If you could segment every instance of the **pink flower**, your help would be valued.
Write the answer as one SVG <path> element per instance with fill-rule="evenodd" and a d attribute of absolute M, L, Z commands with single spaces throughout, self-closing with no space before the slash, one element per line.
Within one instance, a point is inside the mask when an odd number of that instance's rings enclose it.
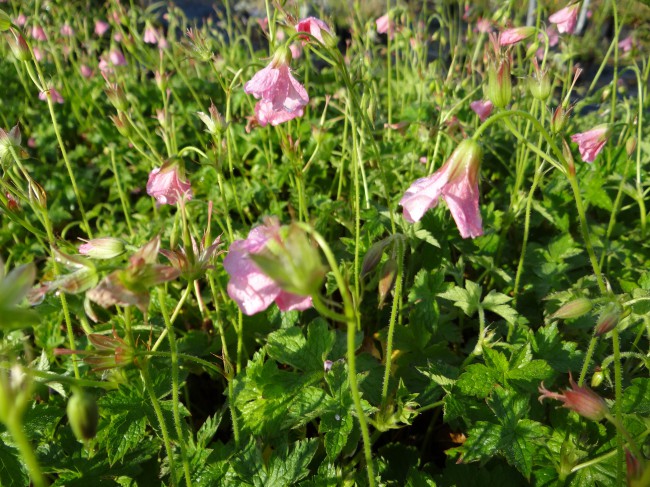
<path fill-rule="evenodd" d="M 105 60 L 106 59 L 101 58 L 98 64 L 98 67 L 102 74 L 109 75 L 113 73 L 114 73 L 114 71 L 110 64 Z"/>
<path fill-rule="evenodd" d="M 563 33 L 572 34 L 576 26 L 578 13 L 580 7 L 580 3 L 574 3 L 556 12 L 549 17 L 549 21 L 557 25 L 558 32 Z"/>
<path fill-rule="evenodd" d="M 74 29 L 67 23 L 62 26 L 60 30 L 60 34 L 65 37 L 73 37 L 75 34 Z"/>
<path fill-rule="evenodd" d="M 440 197 L 444 198 L 463 238 L 476 237 L 483 234 L 482 221 L 478 205 L 479 193 L 478 180 L 482 151 L 478 143 L 472 139 L 465 139 L 458 146 L 443 166 L 431 176 L 419 179 L 412 184 L 401 199 L 399 204 L 404 207 L 404 217 L 409 222 L 419 221 L 426 211 L 437 206 Z"/>
<path fill-rule="evenodd" d="M 507 46 L 515 44 L 529 37 L 537 30 L 533 27 L 521 27 L 504 30 L 499 36 L 499 46 Z"/>
<path fill-rule="evenodd" d="M 80 71 L 83 77 L 86 78 L 90 78 L 92 75 L 92 69 L 88 66 L 84 64 L 80 66 Z"/>
<path fill-rule="evenodd" d="M 46 41 L 47 37 L 43 28 L 37 25 L 32 26 L 31 34 L 32 38 L 38 41 Z"/>
<path fill-rule="evenodd" d="M 144 43 L 155 44 L 158 42 L 158 36 L 156 31 L 153 27 L 149 26 L 147 28 L 146 26 L 143 36 Z"/>
<path fill-rule="evenodd" d="M 160 49 L 167 49 L 168 47 L 168 43 L 166 39 L 163 35 L 159 35 L 158 38 L 158 43 L 157 47 Z"/>
<path fill-rule="evenodd" d="M 35 59 L 40 62 L 41 61 L 45 58 L 45 56 L 43 52 L 39 47 L 35 46 L 32 49 L 34 56 Z"/>
<path fill-rule="evenodd" d="M 275 281 L 262 272 L 249 256 L 264 251 L 269 240 L 278 237 L 279 225 L 277 221 L 271 221 L 262 226 L 252 229 L 245 240 L 237 240 L 231 244 L 228 254 L 223 262 L 224 267 L 230 276 L 230 280 L 227 287 L 228 294 L 237 304 L 244 314 L 251 315 L 261 312 L 275 302 L 282 311 L 299 310 L 304 310 L 312 306 L 311 296 L 299 296 L 282 290 Z"/>
<path fill-rule="evenodd" d="M 106 22 L 101 20 L 96 20 L 94 30 L 95 34 L 99 37 L 101 37 L 109 30 L 110 26 L 111 25 Z"/>
<path fill-rule="evenodd" d="M 572 135 L 571 138 L 572 141 L 578 143 L 579 152 L 583 160 L 588 163 L 593 162 L 603 148 L 609 137 L 611 131 L 608 124 L 601 124 L 585 132 Z"/>
<path fill-rule="evenodd" d="M 606 417 L 609 413 L 608 407 L 603 398 L 602 398 L 592 390 L 585 386 L 578 386 L 570 375 L 570 389 L 565 390 L 563 394 L 556 393 L 546 390 L 542 381 L 538 390 L 542 395 L 538 397 L 540 402 L 546 398 L 558 400 L 563 402 L 563 406 L 574 411 L 588 419 L 595 421 L 599 421 Z"/>
<path fill-rule="evenodd" d="M 308 103 L 309 98 L 305 89 L 291 74 L 288 62 L 291 57 L 291 52 L 287 49 L 279 49 L 274 56 L 269 65 L 255 74 L 252 79 L 245 84 L 244 91 L 249 94 L 253 94 L 255 98 L 260 99 L 255 108 L 256 115 L 260 125 L 264 126 L 269 123 L 274 126 L 297 117 L 302 116 L 304 112 L 303 108 Z"/>
<path fill-rule="evenodd" d="M 624 52 L 629 52 L 633 47 L 633 37 L 629 34 L 625 39 L 621 40 L 618 44 L 619 49 L 623 51 Z"/>
<path fill-rule="evenodd" d="M 484 122 L 490 115 L 493 109 L 493 105 L 491 101 L 487 100 L 486 101 L 482 100 L 477 100 L 470 103 L 471 108 L 479 117 L 481 122 Z"/>
<path fill-rule="evenodd" d="M 192 198 L 192 191 L 189 181 L 181 181 L 177 165 L 164 165 L 160 168 L 156 168 L 151 171 L 146 187 L 147 193 L 156 199 L 159 205 L 167 204 L 172 205 L 176 203 L 179 197 L 184 197 L 188 200 Z"/>
<path fill-rule="evenodd" d="M 302 47 L 301 45 L 296 43 L 292 43 L 289 47 L 293 59 L 297 59 L 301 57 L 302 53 Z"/>
<path fill-rule="evenodd" d="M 113 36 L 113 40 L 117 43 L 121 43 L 122 39 L 123 41 L 123 36 L 121 32 L 116 32 Z"/>
<path fill-rule="evenodd" d="M 332 34 L 330 28 L 324 21 L 314 17 L 309 17 L 299 21 L 295 27 L 297 32 L 305 32 L 317 39 L 320 43 L 325 44 L 322 34 L 322 30 L 328 34 Z M 303 45 L 310 41 L 312 39 L 307 36 L 302 36 L 303 41 Z"/>
<path fill-rule="evenodd" d="M 490 19 L 482 18 L 477 19 L 476 28 L 480 33 L 489 33 L 492 29 L 492 27 Z"/>
<path fill-rule="evenodd" d="M 27 17 L 23 14 L 21 13 L 14 21 L 15 24 L 22 27 L 23 26 L 24 26 L 27 20 Z"/>
<path fill-rule="evenodd" d="M 376 27 L 377 33 L 382 34 L 387 34 L 392 39 L 394 35 L 394 22 L 391 21 L 388 14 L 386 14 L 376 19 Z"/>
<path fill-rule="evenodd" d="M 115 66 L 123 66 L 127 65 L 127 61 L 122 53 L 119 49 L 114 49 L 109 52 L 109 61 Z"/>
<path fill-rule="evenodd" d="M 43 101 L 47 101 L 47 91 L 49 91 L 49 93 L 51 97 L 53 102 L 61 104 L 65 103 L 64 102 L 64 100 L 60 93 L 54 88 L 50 88 L 49 90 L 41 92 L 39 94 L 39 99 Z"/>

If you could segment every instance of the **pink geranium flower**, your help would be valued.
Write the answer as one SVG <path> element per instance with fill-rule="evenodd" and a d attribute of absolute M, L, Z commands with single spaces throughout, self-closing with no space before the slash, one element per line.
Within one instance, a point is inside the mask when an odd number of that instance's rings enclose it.
<path fill-rule="evenodd" d="M 182 180 L 177 166 L 173 164 L 166 164 L 159 168 L 156 168 L 151 171 L 146 187 L 147 193 L 156 199 L 159 205 L 167 204 L 172 205 L 176 203 L 179 198 L 184 197 L 188 200 L 192 198 L 192 192 L 190 182 Z"/>
<path fill-rule="evenodd" d="M 479 196 L 478 177 L 480 166 L 482 151 L 478 143 L 472 139 L 465 139 L 459 145 L 444 165 L 433 175 L 418 180 L 411 185 L 399 203 L 404 209 L 404 217 L 409 222 L 419 221 L 426 211 L 437 206 L 440 197 L 444 198 L 463 238 L 476 237 L 483 234 L 482 221 L 478 205 Z"/>
<path fill-rule="evenodd" d="M 579 151 L 583 161 L 590 163 L 594 161 L 597 156 L 603 148 L 609 138 L 611 131 L 608 124 L 601 124 L 585 132 L 572 135 L 570 139 L 578 144 Z"/>
<path fill-rule="evenodd" d="M 629 34 L 627 37 L 621 40 L 618 44 L 619 49 L 624 52 L 629 52 L 633 47 L 634 42 L 633 41 L 633 37 Z"/>
<path fill-rule="evenodd" d="M 609 409 L 605 400 L 592 390 L 585 386 L 578 386 L 570 375 L 569 382 L 571 387 L 566 390 L 562 394 L 549 391 L 544 386 L 543 381 L 538 389 L 541 394 L 539 398 L 540 403 L 544 399 L 554 399 L 562 402 L 564 407 L 574 411 L 586 418 L 595 421 L 601 420 L 609 415 Z"/>
<path fill-rule="evenodd" d="M 32 27 L 31 34 L 32 38 L 38 41 L 46 41 L 47 37 L 44 30 L 41 26 L 35 25 Z"/>
<path fill-rule="evenodd" d="M 109 62 L 115 66 L 124 66 L 128 64 L 124 56 L 120 50 L 118 49 L 112 49 L 109 53 Z"/>
<path fill-rule="evenodd" d="M 152 44 L 156 44 L 158 41 L 158 36 L 156 31 L 153 27 L 149 26 L 147 28 L 146 26 L 143 36 L 143 41 L 146 43 Z"/>
<path fill-rule="evenodd" d="M 99 37 L 101 37 L 109 30 L 110 26 L 107 22 L 100 20 L 96 20 L 94 30 L 95 34 Z"/>
<path fill-rule="evenodd" d="M 255 98 L 260 99 L 255 108 L 256 116 L 261 127 L 269 123 L 274 126 L 297 117 L 302 116 L 304 112 L 303 108 L 310 101 L 305 89 L 291 74 L 291 70 L 288 63 L 292 55 L 288 49 L 281 48 L 276 53 L 268 66 L 256 73 L 251 80 L 244 85 L 244 91 L 249 94 L 253 94 Z"/>
<path fill-rule="evenodd" d="M 80 71 L 83 77 L 86 78 L 90 78 L 92 75 L 92 69 L 88 66 L 84 64 L 83 63 L 80 67 Z"/>
<path fill-rule="evenodd" d="M 479 117 L 481 122 L 484 122 L 490 115 L 493 109 L 493 105 L 491 101 L 487 100 L 477 100 L 470 103 L 471 108 Z"/>
<path fill-rule="evenodd" d="M 377 33 L 382 34 L 386 34 L 392 39 L 394 36 L 395 27 L 394 29 L 394 22 L 390 20 L 389 16 L 390 15 L 386 14 L 376 19 L 376 27 Z"/>
<path fill-rule="evenodd" d="M 75 34 L 74 29 L 67 23 L 62 26 L 60 30 L 60 34 L 65 37 L 73 37 Z"/>
<path fill-rule="evenodd" d="M 557 25 L 558 33 L 564 33 L 571 34 L 575 31 L 580 4 L 578 3 L 574 3 L 556 12 L 549 17 L 549 21 Z"/>
<path fill-rule="evenodd" d="M 331 35 L 331 28 L 323 21 L 314 17 L 309 17 L 299 21 L 295 27 L 297 32 L 306 32 L 323 44 L 325 43 L 322 33 L 323 31 Z M 308 36 L 303 36 L 303 45 L 311 40 Z"/>
<path fill-rule="evenodd" d="M 23 26 L 24 26 L 27 20 L 27 17 L 23 14 L 22 13 L 18 15 L 18 16 L 14 21 L 15 24 L 22 27 Z"/>
<path fill-rule="evenodd" d="M 53 102 L 61 104 L 65 103 L 64 102 L 64 100 L 61 94 L 54 88 L 50 88 L 49 90 L 45 91 L 39 93 L 39 99 L 43 101 L 47 101 L 47 91 L 49 91 L 51 97 Z"/>
<path fill-rule="evenodd" d="M 261 312 L 275 302 L 282 311 L 299 310 L 304 310 L 312 306 L 311 296 L 299 296 L 282 290 L 276 282 L 261 271 L 249 256 L 264 251 L 270 239 L 278 238 L 279 226 L 278 221 L 270 221 L 264 225 L 252 229 L 245 240 L 237 240 L 231 244 L 228 254 L 224 260 L 223 265 L 230 276 L 230 280 L 227 287 L 228 294 L 237 304 L 244 314 L 251 315 Z"/>

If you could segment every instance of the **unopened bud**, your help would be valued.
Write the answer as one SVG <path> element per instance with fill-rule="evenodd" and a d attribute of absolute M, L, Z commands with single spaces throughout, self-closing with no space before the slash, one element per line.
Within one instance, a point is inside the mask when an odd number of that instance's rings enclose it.
<path fill-rule="evenodd" d="M 113 122 L 119 133 L 125 137 L 129 138 L 132 133 L 132 127 L 130 122 L 128 118 L 124 112 L 118 112 L 118 114 L 110 117 Z"/>
<path fill-rule="evenodd" d="M 582 297 L 569 302 L 564 305 L 555 312 L 551 317 L 553 319 L 574 319 L 582 316 L 589 312 L 592 308 L 592 303 L 589 299 Z"/>
<path fill-rule="evenodd" d="M 551 84 L 547 70 L 541 70 L 539 67 L 535 58 L 533 58 L 535 70 L 531 77 L 528 78 L 528 87 L 530 92 L 533 97 L 544 102 L 550 95 L 551 91 Z"/>
<path fill-rule="evenodd" d="M 566 161 L 568 170 L 571 175 L 575 176 L 576 172 L 574 159 L 571 151 L 565 139 L 562 139 L 563 146 L 562 149 L 563 155 Z"/>
<path fill-rule="evenodd" d="M 224 118 L 219 112 L 213 103 L 212 103 L 209 109 L 209 114 L 202 112 L 197 112 L 197 115 L 206 126 L 207 132 L 217 137 L 221 136 L 227 127 L 228 125 Z"/>
<path fill-rule="evenodd" d="M 387 296 L 393 288 L 396 281 L 398 266 L 397 262 L 393 259 L 389 259 L 382 268 L 378 287 L 379 297 L 379 307 L 382 307 Z"/>
<path fill-rule="evenodd" d="M 618 303 L 610 303 L 604 309 L 599 318 L 595 328 L 595 336 L 600 336 L 614 329 L 620 320 L 622 313 L 622 309 Z"/>
<path fill-rule="evenodd" d="M 109 84 L 107 88 L 104 90 L 110 102 L 118 111 L 123 112 L 127 111 L 128 107 L 128 103 L 124 92 L 121 87 L 117 84 Z"/>
<path fill-rule="evenodd" d="M 68 419 L 72 430 L 76 438 L 80 441 L 86 441 L 95 437 L 99 419 L 99 413 L 97 403 L 94 396 L 84 391 L 74 392 L 68 401 L 67 408 Z"/>
<path fill-rule="evenodd" d="M 499 36 L 499 46 L 505 46 L 512 45 L 524 40 L 532 35 L 536 32 L 536 28 L 531 26 L 526 27 L 521 27 L 508 29 L 502 32 Z"/>
<path fill-rule="evenodd" d="M 361 269 L 360 277 L 364 277 L 374 269 L 378 265 L 381 260 L 382 255 L 385 248 L 389 243 L 389 239 L 384 239 L 372 245 L 364 257 L 362 264 Z"/>
<path fill-rule="evenodd" d="M 31 58 L 31 53 L 29 48 L 24 38 L 16 29 L 10 29 L 10 34 L 6 35 L 7 42 L 15 58 L 20 61 L 29 61 Z"/>
<path fill-rule="evenodd" d="M 79 253 L 95 259 L 110 259 L 121 255 L 125 250 L 124 242 L 120 239 L 109 237 L 98 238 L 87 241 L 79 247 Z"/>
<path fill-rule="evenodd" d="M 637 140 L 634 136 L 631 136 L 626 142 L 626 152 L 629 158 L 630 157 L 631 157 L 635 151 L 636 150 Z"/>
<path fill-rule="evenodd" d="M 595 388 L 599 387 L 602 383 L 604 378 L 604 374 L 601 368 L 597 367 L 593 374 L 591 378 L 591 388 Z"/>

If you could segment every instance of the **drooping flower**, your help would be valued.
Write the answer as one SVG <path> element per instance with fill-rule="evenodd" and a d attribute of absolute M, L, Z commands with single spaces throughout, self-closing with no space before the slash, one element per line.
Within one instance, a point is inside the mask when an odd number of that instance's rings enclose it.
<path fill-rule="evenodd" d="M 101 20 L 96 20 L 95 23 L 94 30 L 95 34 L 99 37 L 101 37 L 109 30 L 110 26 L 111 25 L 106 22 Z"/>
<path fill-rule="evenodd" d="M 227 289 L 228 294 L 237 304 L 244 314 L 252 315 L 262 311 L 275 302 L 282 311 L 299 310 L 304 310 L 312 306 L 311 297 L 298 295 L 285 291 L 270 277 L 262 272 L 251 256 L 265 251 L 270 240 L 279 238 L 280 227 L 277 220 L 270 220 L 264 225 L 252 229 L 245 240 L 238 240 L 232 243 L 223 264 L 230 277 Z"/>
<path fill-rule="evenodd" d="M 112 65 L 117 66 L 124 66 L 128 64 L 122 52 L 118 49 L 112 49 L 109 53 L 109 60 Z"/>
<path fill-rule="evenodd" d="M 389 14 L 386 14 L 376 19 L 375 24 L 376 22 L 376 27 L 377 33 L 382 34 L 387 34 L 391 39 L 394 37 L 395 27 L 394 22 L 390 19 Z"/>
<path fill-rule="evenodd" d="M 158 41 L 158 36 L 156 30 L 150 25 L 145 28 L 143 36 L 143 40 L 145 43 L 152 44 L 156 44 Z"/>
<path fill-rule="evenodd" d="M 60 32 L 60 34 L 65 37 L 72 37 L 76 34 L 75 33 L 74 29 L 67 23 L 66 23 L 61 27 Z"/>
<path fill-rule="evenodd" d="M 323 37 L 323 32 L 327 34 L 331 34 L 331 30 L 327 23 L 315 17 L 309 17 L 299 21 L 295 26 L 297 32 L 306 32 L 325 45 L 325 41 Z M 307 43 L 311 40 L 309 36 L 302 36 L 304 46 Z"/>
<path fill-rule="evenodd" d="M 634 40 L 632 36 L 633 35 L 628 35 L 627 37 L 621 40 L 618 44 L 619 49 L 624 52 L 628 52 L 631 51 L 634 45 Z"/>
<path fill-rule="evenodd" d="M 181 179 L 177 165 L 172 163 L 163 165 L 162 167 L 153 169 L 150 174 L 146 187 L 147 193 L 151 196 L 155 198 L 160 205 L 167 204 L 173 205 L 177 202 L 178 198 L 183 197 L 187 198 L 188 200 L 192 198 L 192 192 L 190 183 Z"/>
<path fill-rule="evenodd" d="M 23 14 L 22 13 L 18 15 L 14 21 L 14 23 L 18 26 L 24 26 L 27 21 L 27 17 Z"/>
<path fill-rule="evenodd" d="M 580 386 L 570 377 L 569 382 L 571 387 L 562 394 L 549 391 L 545 388 L 542 382 L 538 390 L 542 395 L 538 397 L 540 402 L 544 399 L 555 399 L 563 402 L 563 406 L 576 412 L 586 418 L 595 421 L 599 421 L 606 417 L 609 413 L 609 409 L 604 399 L 588 387 L 584 386 Z"/>
<path fill-rule="evenodd" d="M 478 143 L 471 139 L 464 139 L 442 167 L 432 175 L 415 181 L 406 192 L 399 203 L 404 209 L 404 217 L 409 222 L 419 221 L 427 210 L 436 207 L 440 198 L 444 198 L 463 238 L 474 238 L 483 234 L 482 221 L 478 205 L 479 196 L 478 177 L 482 155 L 482 151 Z"/>
<path fill-rule="evenodd" d="M 583 161 L 590 163 L 594 161 L 597 156 L 603 148 L 610 136 L 611 130 L 608 124 L 601 124 L 585 132 L 572 135 L 570 139 L 578 144 L 579 151 Z"/>
<path fill-rule="evenodd" d="M 493 109 L 493 105 L 491 101 L 487 100 L 477 100 L 470 103 L 470 107 L 479 117 L 481 122 L 484 122 L 490 115 Z"/>
<path fill-rule="evenodd" d="M 274 126 L 297 117 L 302 116 L 304 112 L 303 108 L 310 101 L 305 88 L 291 74 L 291 70 L 288 64 L 292 57 L 291 52 L 286 48 L 280 48 L 274 55 L 269 65 L 258 72 L 244 86 L 244 91 L 248 94 L 252 94 L 260 101 L 256 104 L 255 111 L 260 126 L 264 126 L 269 123 Z"/>
<path fill-rule="evenodd" d="M 41 26 L 35 25 L 32 27 L 31 34 L 32 38 L 38 41 L 46 41 L 47 37 L 44 30 Z"/>
<path fill-rule="evenodd" d="M 549 16 L 549 21 L 557 25 L 557 29 L 559 33 L 564 33 L 571 34 L 575 31 L 580 4 L 578 3 L 573 3 Z"/>
<path fill-rule="evenodd" d="M 61 104 L 65 103 L 64 102 L 64 100 L 61 94 L 54 88 L 50 88 L 49 90 L 43 91 L 39 93 L 39 99 L 43 101 L 47 101 L 47 92 L 49 92 L 53 102 Z"/>
<path fill-rule="evenodd" d="M 535 27 L 529 26 L 525 27 L 521 27 L 508 29 L 502 32 L 499 36 L 499 42 L 500 46 L 507 46 L 515 44 L 531 36 L 536 31 Z"/>

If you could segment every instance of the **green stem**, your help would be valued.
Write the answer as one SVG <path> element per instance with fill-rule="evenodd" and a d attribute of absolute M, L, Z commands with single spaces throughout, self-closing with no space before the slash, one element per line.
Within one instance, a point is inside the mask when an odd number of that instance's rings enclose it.
<path fill-rule="evenodd" d="M 33 449 L 24 431 L 21 421 L 14 415 L 5 424 L 21 455 L 31 479 L 35 487 L 45 487 L 49 484 L 43 475 L 39 464 Z"/>
<path fill-rule="evenodd" d="M 397 270 L 393 300 L 389 322 L 388 333 L 386 347 L 384 376 L 382 390 L 382 406 L 385 407 L 388 397 L 388 390 L 392 365 L 393 343 L 396 320 L 400 305 L 403 280 L 404 254 L 403 245 L 400 239 L 396 241 L 397 251 Z"/>
<path fill-rule="evenodd" d="M 588 346 L 588 348 L 580 375 L 578 383 L 579 386 L 582 386 L 586 377 L 589 367 L 590 362 L 594 352 L 598 339 L 597 335 L 593 335 Z"/>
<path fill-rule="evenodd" d="M 324 253 L 338 286 L 343 301 L 347 326 L 347 358 L 351 393 L 355 407 L 362 435 L 369 486 L 375 487 L 375 480 L 369 430 L 365 414 L 362 407 L 357 378 L 356 367 L 356 333 L 358 318 L 348 287 L 341 274 L 334 256 L 328 244 L 319 233 L 307 225 L 300 225 L 303 229 L 311 234 Z"/>
<path fill-rule="evenodd" d="M 168 340 L 170 348 L 171 356 L 172 386 L 172 406 L 175 426 L 179 441 L 180 451 L 185 477 L 186 486 L 191 487 L 192 481 L 190 467 L 186 452 L 185 438 L 184 438 L 179 409 L 179 395 L 178 391 L 179 383 L 179 372 L 178 353 L 173 324 L 171 322 L 164 302 L 165 296 L 163 289 L 159 286 L 158 291 L 159 301 L 162 314 L 168 334 Z M 190 282 L 187 287 L 191 289 L 192 283 Z"/>
<path fill-rule="evenodd" d="M 622 425 L 622 375 L 620 349 L 619 334 L 618 329 L 616 326 L 612 331 L 612 343 L 614 354 L 614 379 L 615 393 L 614 412 L 617 424 Z M 617 460 L 616 464 L 617 480 L 620 484 L 623 477 L 623 460 L 624 456 L 623 445 L 623 440 L 621 428 L 617 428 L 616 440 L 617 442 Z"/>
<path fill-rule="evenodd" d="M 120 179 L 116 164 L 114 148 L 110 147 L 110 153 L 111 163 L 118 192 L 126 222 L 129 232 L 132 236 L 134 235 L 133 228 L 131 222 L 130 215 L 130 211 L 127 198 L 126 197 L 123 190 Z"/>

